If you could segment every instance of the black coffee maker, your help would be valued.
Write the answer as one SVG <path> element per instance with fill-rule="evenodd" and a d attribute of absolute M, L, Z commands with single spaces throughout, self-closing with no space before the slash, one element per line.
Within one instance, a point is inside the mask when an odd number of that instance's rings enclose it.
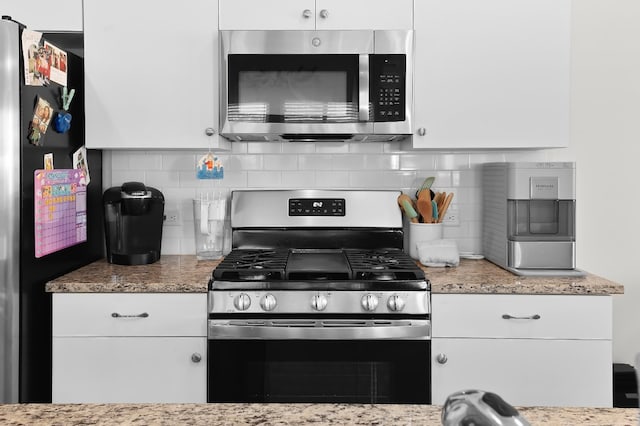
<path fill-rule="evenodd" d="M 149 264 L 159 260 L 161 253 L 161 244 L 164 213 L 164 198 L 162 193 L 158 190 L 138 182 L 126 182 L 122 186 L 109 188 L 104 192 L 103 196 L 107 258 L 110 263 L 125 265 L 134 265 Z"/>

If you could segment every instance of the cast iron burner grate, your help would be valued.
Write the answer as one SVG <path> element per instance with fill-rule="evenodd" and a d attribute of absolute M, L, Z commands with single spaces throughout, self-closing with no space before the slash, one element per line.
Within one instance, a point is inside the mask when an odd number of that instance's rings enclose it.
<path fill-rule="evenodd" d="M 381 249 L 377 250 L 344 250 L 352 270 L 354 279 L 367 280 L 377 280 L 381 281 L 390 280 L 409 280 L 424 279 L 424 272 L 419 268 L 414 260 L 401 250 L 394 250 Z"/>
<path fill-rule="evenodd" d="M 244 280 L 251 281 L 282 280 L 285 275 L 285 269 L 289 254 L 289 250 L 267 250 L 237 249 L 231 251 L 219 265 L 213 270 L 213 278 L 219 280 Z"/>

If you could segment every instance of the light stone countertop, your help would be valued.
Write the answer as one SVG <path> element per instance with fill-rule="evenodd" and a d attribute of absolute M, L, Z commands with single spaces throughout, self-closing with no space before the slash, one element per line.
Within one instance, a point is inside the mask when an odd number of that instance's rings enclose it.
<path fill-rule="evenodd" d="M 441 425 L 441 407 L 429 405 L 377 405 L 355 404 L 8 404 L 0 406 L 0 424 L 7 425 L 118 425 L 278 425 L 282 426 L 311 424 L 318 425 Z M 625 425 L 634 426 L 638 424 L 638 409 L 628 408 L 578 408 L 528 407 L 518 409 L 521 415 L 533 425 Z"/>
<path fill-rule="evenodd" d="M 194 255 L 168 255 L 162 257 L 158 262 L 148 265 L 127 266 L 110 264 L 104 259 L 92 263 L 53 280 L 46 284 L 47 292 L 144 292 L 181 293 L 206 292 L 209 279 L 213 270 L 220 261 L 198 261 Z M 447 268 L 423 267 L 427 277 L 431 281 L 432 293 L 519 294 L 597 295 L 623 294 L 624 290 L 622 285 L 591 274 L 581 278 L 553 277 L 525 277 L 517 276 L 485 260 L 473 260 L 461 259 L 459 267 Z"/>

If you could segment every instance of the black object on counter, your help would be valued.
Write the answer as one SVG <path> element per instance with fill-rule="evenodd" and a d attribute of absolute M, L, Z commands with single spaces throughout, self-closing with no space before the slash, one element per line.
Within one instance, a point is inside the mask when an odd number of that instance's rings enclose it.
<path fill-rule="evenodd" d="M 158 190 L 138 182 L 126 182 L 120 187 L 112 187 L 105 191 L 103 197 L 107 258 L 110 263 L 125 265 L 137 265 L 153 263 L 160 259 L 161 251 L 162 228 L 164 216 L 164 198 L 162 193 Z"/>
<path fill-rule="evenodd" d="M 626 364 L 613 363 L 613 407 L 630 408 L 638 408 L 639 406 L 638 388 L 636 376 L 636 372 L 633 366 Z"/>

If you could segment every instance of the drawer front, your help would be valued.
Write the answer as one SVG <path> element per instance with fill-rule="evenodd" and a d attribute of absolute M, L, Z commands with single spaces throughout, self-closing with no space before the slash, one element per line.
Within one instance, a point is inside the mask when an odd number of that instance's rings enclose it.
<path fill-rule="evenodd" d="M 433 294 L 432 299 L 432 317 L 433 337 L 475 337 L 498 338 L 522 338 L 599 339 L 610 340 L 612 336 L 612 296 L 518 295 L 439 294 Z"/>
<path fill-rule="evenodd" d="M 55 293 L 53 297 L 53 336 L 206 336 L 207 298 L 206 293 L 172 294 L 143 294 L 101 293 L 83 294 Z"/>

